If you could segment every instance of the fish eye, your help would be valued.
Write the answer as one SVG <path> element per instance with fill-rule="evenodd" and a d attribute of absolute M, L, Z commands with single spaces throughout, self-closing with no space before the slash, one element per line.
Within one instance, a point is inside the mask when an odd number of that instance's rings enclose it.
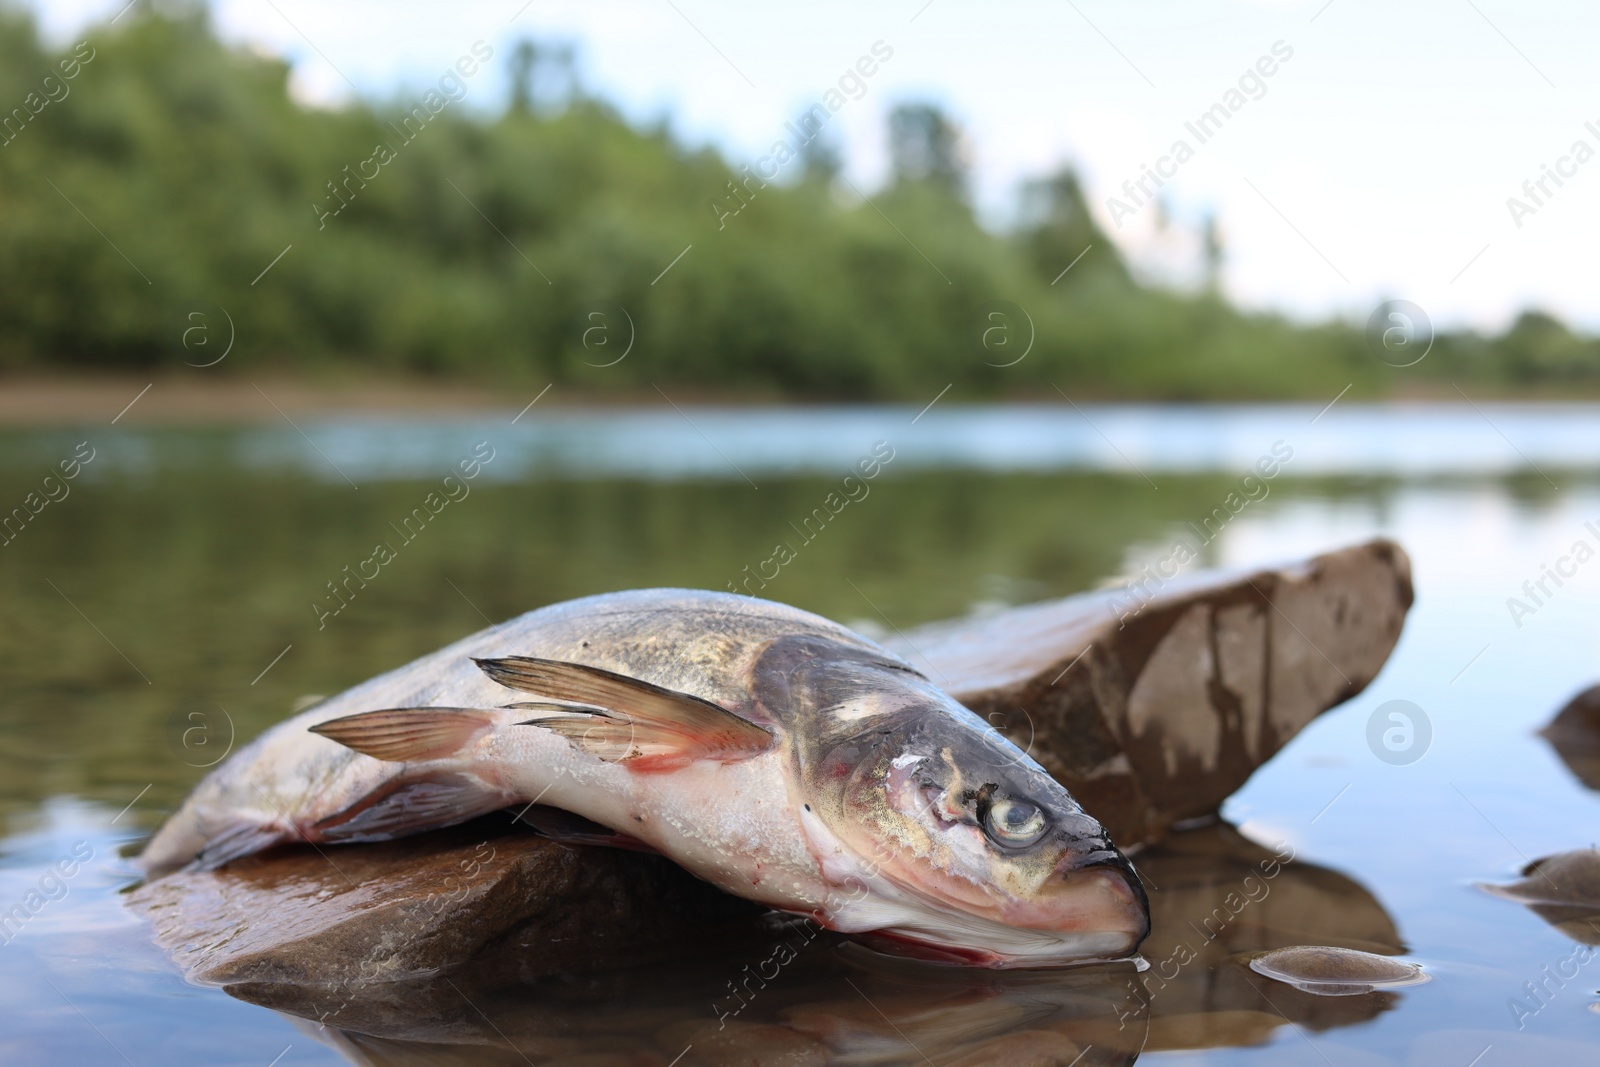
<path fill-rule="evenodd" d="M 990 804 L 984 818 L 985 827 L 989 835 L 996 843 L 1009 847 L 1025 847 L 1038 841 L 1046 832 L 1048 825 L 1044 814 L 1038 806 L 1027 800 L 997 799 Z"/>

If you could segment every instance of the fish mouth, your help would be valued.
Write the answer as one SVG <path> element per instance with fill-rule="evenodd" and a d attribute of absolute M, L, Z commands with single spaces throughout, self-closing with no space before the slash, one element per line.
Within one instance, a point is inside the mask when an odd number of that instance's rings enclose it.
<path fill-rule="evenodd" d="M 1082 926 L 1101 932 L 1108 943 L 1120 936 L 1124 945 L 1115 956 L 1131 956 L 1150 933 L 1150 912 L 1148 896 L 1141 879 L 1130 861 L 1118 850 L 1108 847 L 1075 857 L 1066 857 L 1058 866 L 1051 896 L 1072 900 L 1073 911 L 1082 916 Z"/>
<path fill-rule="evenodd" d="M 888 954 L 939 963 L 997 969 L 1056 968 L 1114 961 L 1132 956 L 1150 931 L 1148 897 L 1133 865 L 1113 847 L 1062 857 L 1040 897 L 986 917 L 936 901 L 930 894 L 917 893 L 924 905 L 914 916 L 902 914 L 900 922 L 854 933 L 857 940 Z"/>

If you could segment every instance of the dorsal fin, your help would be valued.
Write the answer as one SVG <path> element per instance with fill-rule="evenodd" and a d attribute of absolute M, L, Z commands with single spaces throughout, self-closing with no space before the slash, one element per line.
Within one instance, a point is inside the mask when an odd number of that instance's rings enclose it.
<path fill-rule="evenodd" d="M 496 713 L 483 709 L 428 707 L 375 710 L 337 718 L 309 727 L 310 731 L 329 738 L 354 750 L 381 760 L 396 762 L 416 762 L 444 758 L 462 749 L 495 724 Z"/>
<path fill-rule="evenodd" d="M 766 730 L 707 700 L 595 667 L 529 657 L 474 660 L 498 683 L 539 696 L 545 700 L 508 705 L 516 709 L 538 709 L 555 714 L 522 722 L 557 732 L 581 749 L 607 762 L 625 762 L 635 771 L 668 771 L 699 759 L 735 761 L 764 752 L 772 746 L 773 736 Z"/>

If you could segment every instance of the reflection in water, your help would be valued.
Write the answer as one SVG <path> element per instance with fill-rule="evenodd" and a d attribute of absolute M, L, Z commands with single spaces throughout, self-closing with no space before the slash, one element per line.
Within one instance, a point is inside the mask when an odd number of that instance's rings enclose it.
<path fill-rule="evenodd" d="M 1592 847 L 1553 855 L 1533 861 L 1522 870 L 1522 880 L 1506 885 L 1484 885 L 1485 889 L 1497 896 L 1518 901 L 1572 939 L 1586 945 L 1600 945 L 1600 851 Z M 1582 691 L 1572 698 L 1540 732 L 1578 779 L 1591 790 L 1600 791 L 1600 684 Z"/>
<path fill-rule="evenodd" d="M 1600 791 L 1600 686 L 1594 686 L 1576 695 L 1540 732 L 1576 777 L 1591 790 Z"/>
<path fill-rule="evenodd" d="M 289 986 L 229 988 L 234 995 L 305 1018 L 307 1029 L 362 1064 L 449 1063 L 448 1052 L 475 1063 L 522 1063 L 523 1059 L 587 1057 L 585 1063 L 668 1063 L 685 1051 L 682 1064 L 915 1064 L 930 1056 L 943 1064 L 1008 1064 L 1020 1062 L 1123 1064 L 1134 1062 L 1145 1037 L 1143 1021 L 1128 981 L 1129 963 L 1054 972 L 986 972 L 899 961 L 830 939 L 797 956 L 779 979 L 756 991 L 737 1018 L 712 1006 L 749 954 L 684 959 L 665 966 L 554 978 L 489 990 L 475 988 L 469 975 L 363 987 L 327 1014 L 310 1015 L 320 990 Z"/>
<path fill-rule="evenodd" d="M 1364 887 L 1342 873 L 1294 859 L 1290 846 L 1263 847 L 1221 822 L 1176 835 L 1163 845 L 1140 854 L 1135 860 L 1150 887 L 1153 932 L 1141 950 L 1153 966 L 1139 978 L 1151 1014 L 1149 1048 L 1195 1048 L 1259 1043 L 1286 1020 L 1317 1031 L 1366 1021 L 1395 1005 L 1396 994 L 1384 992 L 1332 999 L 1266 981 L 1250 972 L 1240 957 L 1286 946 L 1308 944 L 1342 946 L 1388 955 L 1404 951 L 1392 918 Z"/>
<path fill-rule="evenodd" d="M 524 981 L 507 978 L 505 967 L 468 964 L 453 973 L 404 982 L 342 984 L 337 991 L 309 981 L 231 985 L 228 993 L 304 1020 L 301 1027 L 359 1064 L 569 1062 L 591 1064 L 700 1064 L 1006 1064 L 1030 1063 L 1129 1064 L 1144 1051 L 1258 1045 L 1288 1021 L 1316 1031 L 1367 1021 L 1395 1005 L 1398 994 L 1381 991 L 1329 999 L 1251 974 L 1242 956 L 1289 945 L 1326 943 L 1397 955 L 1402 947 L 1392 920 L 1364 887 L 1336 871 L 1295 860 L 1289 847 L 1265 848 L 1222 823 L 1186 831 L 1137 860 L 1149 883 L 1154 931 L 1144 950 L 1148 968 L 1118 963 L 1051 971 L 1001 972 L 945 967 L 886 957 L 831 935 L 799 941 L 792 925 L 764 926 L 731 951 L 698 952 L 651 966 L 607 969 L 606 959 L 590 959 L 593 969 Z M 730 1000 L 730 980 L 785 938 L 801 946 L 780 970 Z"/>

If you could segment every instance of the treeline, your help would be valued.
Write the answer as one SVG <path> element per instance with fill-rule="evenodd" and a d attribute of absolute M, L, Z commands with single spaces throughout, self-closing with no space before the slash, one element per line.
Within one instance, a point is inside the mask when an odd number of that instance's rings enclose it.
<path fill-rule="evenodd" d="M 1019 227 L 1000 235 L 979 226 L 969 205 L 957 131 L 935 107 L 902 104 L 889 125 L 893 180 L 864 203 L 841 179 L 824 130 L 774 182 L 658 128 L 637 128 L 573 84 L 561 53 L 529 42 L 503 55 L 476 41 L 435 82 L 394 99 L 335 110 L 304 108 L 289 97 L 287 64 L 218 43 L 204 13 L 152 15 L 142 6 L 57 55 L 44 48 L 28 15 L 0 8 L 0 370 L 204 365 L 234 345 L 212 373 L 345 368 L 571 384 L 588 390 L 653 395 L 653 387 L 756 396 L 923 399 L 952 382 L 957 396 L 1073 395 L 1184 399 L 1331 396 L 1352 382 L 1354 396 L 1469 382 L 1488 392 L 1600 385 L 1600 345 L 1544 315 L 1526 314 L 1504 337 L 1442 336 L 1422 364 L 1397 370 L 1376 359 L 1357 325 L 1308 326 L 1235 310 L 1213 293 L 1181 294 L 1137 282 L 1092 218 L 1076 178 L 1066 169 L 1026 187 Z M 507 62 L 513 72 L 512 100 L 489 101 L 484 68 Z"/>

